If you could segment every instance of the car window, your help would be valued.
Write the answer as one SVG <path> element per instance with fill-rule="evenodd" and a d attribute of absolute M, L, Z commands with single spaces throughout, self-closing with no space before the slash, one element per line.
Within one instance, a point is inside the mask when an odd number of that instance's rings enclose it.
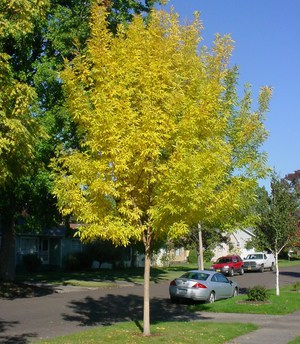
<path fill-rule="evenodd" d="M 231 262 L 231 258 L 226 257 L 222 257 L 218 259 L 217 262 L 218 263 L 227 263 Z"/>
<path fill-rule="evenodd" d="M 262 259 L 263 257 L 263 255 L 261 254 L 253 254 L 249 255 L 245 258 L 248 259 Z"/>
<path fill-rule="evenodd" d="M 223 274 L 217 273 L 212 277 L 215 277 L 216 281 L 222 283 L 229 283 L 229 281 Z"/>
<path fill-rule="evenodd" d="M 198 273 L 198 278 L 196 279 L 204 281 L 208 279 L 209 275 L 210 274 L 202 273 Z"/>
<path fill-rule="evenodd" d="M 218 274 L 214 274 L 211 279 L 211 281 L 216 282 L 217 282 L 217 276 L 216 275 Z"/>
<path fill-rule="evenodd" d="M 194 279 L 204 281 L 208 279 L 209 275 L 209 274 L 204 273 L 192 272 L 189 272 L 185 273 L 185 274 L 181 276 L 181 278 Z"/>

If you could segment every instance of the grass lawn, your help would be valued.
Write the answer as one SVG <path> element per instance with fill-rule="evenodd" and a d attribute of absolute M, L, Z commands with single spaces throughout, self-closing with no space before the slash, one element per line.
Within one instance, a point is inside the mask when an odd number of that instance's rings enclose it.
<path fill-rule="evenodd" d="M 247 295 L 240 295 L 237 297 L 224 300 L 210 304 L 198 304 L 190 306 L 190 310 L 194 312 L 197 311 L 222 312 L 229 313 L 241 313 L 260 314 L 279 315 L 283 315 L 288 314 L 294 312 L 299 309 L 300 301 L 300 290 L 293 291 L 293 285 L 288 286 L 282 287 L 280 289 L 280 295 L 276 296 L 275 290 L 270 290 L 269 293 L 270 297 L 268 302 L 251 302 L 247 301 Z"/>
<path fill-rule="evenodd" d="M 147 337 L 143 337 L 140 329 L 140 325 L 133 322 L 127 322 L 105 327 L 99 327 L 68 336 L 57 337 L 51 340 L 37 342 L 41 344 L 51 343 L 62 344 L 88 344 L 95 343 L 99 344 L 106 343 L 121 344 L 165 343 L 172 344 L 183 343 L 190 344 L 203 342 L 207 344 L 221 344 L 236 337 L 257 329 L 257 326 L 252 324 L 244 324 L 232 323 L 228 324 L 222 323 L 179 322 L 161 322 L 151 325 L 151 336 Z"/>
<path fill-rule="evenodd" d="M 101 270 L 92 271 L 70 272 L 61 271 L 49 272 L 43 272 L 28 274 L 18 274 L 15 279 L 20 282 L 45 282 L 51 284 L 56 284 L 73 285 L 91 287 L 106 287 L 112 285 L 116 282 L 123 281 L 133 283 L 143 283 L 144 268 L 129 268 L 127 269 Z M 173 266 L 161 268 L 151 268 L 151 283 L 159 283 L 165 281 L 169 281 L 189 270 L 197 269 L 197 265 L 193 264 L 187 264 L 179 266 Z M 280 260 L 279 263 L 280 267 L 300 265 L 300 260 L 289 261 L 287 260 Z M 211 265 L 210 261 L 205 263 L 205 268 L 209 269 Z"/>
<path fill-rule="evenodd" d="M 16 281 L 23 282 L 36 282 L 34 283 L 42 282 L 50 284 L 54 284 L 73 285 L 91 287 L 104 287 L 113 285 L 117 282 L 143 283 L 144 275 L 144 268 L 129 268 L 127 269 L 101 270 L 91 270 L 75 272 L 56 271 L 50 272 L 43 272 L 27 274 L 18 274 L 16 277 Z M 170 281 L 186 271 L 198 268 L 194 265 L 187 264 L 182 266 L 177 266 L 166 268 L 151 268 L 151 283 L 159 283 L 165 281 Z"/>

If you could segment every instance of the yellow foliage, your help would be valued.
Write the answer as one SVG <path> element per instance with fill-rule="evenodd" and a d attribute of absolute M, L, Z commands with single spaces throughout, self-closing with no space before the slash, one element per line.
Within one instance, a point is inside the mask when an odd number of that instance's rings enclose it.
<path fill-rule="evenodd" d="M 49 0 L 1 0 L 0 9 L 0 39 L 4 37 L 11 36 L 17 38 L 24 36 L 28 33 L 33 31 L 34 27 L 33 19 L 44 17 L 47 9 L 49 8 L 50 2 Z"/>
<path fill-rule="evenodd" d="M 117 35 L 113 36 L 107 29 L 106 14 L 101 6 L 94 6 L 90 34 L 86 55 L 77 56 L 66 68 L 62 76 L 68 96 L 68 105 L 76 122 L 84 134 L 81 151 L 64 152 L 54 164 L 56 168 L 56 194 L 63 214 L 73 214 L 83 225 L 79 232 L 82 240 L 91 240 L 100 237 L 111 240 L 116 244 L 127 244 L 131 239 L 140 240 L 145 233 L 152 238 L 169 237 L 174 238 L 185 234 L 190 224 L 200 221 L 229 223 L 238 218 L 253 202 L 257 177 L 266 172 L 265 162 L 257 151 L 266 137 L 261 111 L 251 112 L 248 90 L 245 99 L 238 101 L 235 87 L 236 77 L 228 65 L 233 48 L 232 38 L 217 36 L 212 49 L 200 48 L 202 25 L 197 15 L 191 25 L 181 26 L 176 12 L 152 11 L 150 23 L 146 24 L 141 16 L 136 16 L 128 26 L 120 26 Z M 266 96 L 263 104 L 269 100 Z"/>

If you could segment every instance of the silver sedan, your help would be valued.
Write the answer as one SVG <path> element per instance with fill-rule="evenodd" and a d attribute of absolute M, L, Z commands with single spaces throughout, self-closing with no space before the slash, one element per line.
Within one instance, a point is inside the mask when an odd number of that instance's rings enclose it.
<path fill-rule="evenodd" d="M 179 278 L 174 279 L 170 284 L 169 289 L 169 294 L 172 302 L 175 302 L 181 299 L 190 299 L 196 301 L 204 301 L 208 303 L 212 303 L 216 300 L 237 296 L 239 291 L 237 283 L 228 279 L 228 278 L 221 273 L 209 270 L 193 270 L 186 273 Z"/>

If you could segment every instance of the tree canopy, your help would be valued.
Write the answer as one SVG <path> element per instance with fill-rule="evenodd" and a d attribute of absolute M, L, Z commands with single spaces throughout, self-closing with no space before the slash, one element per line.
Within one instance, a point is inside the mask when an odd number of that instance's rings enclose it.
<path fill-rule="evenodd" d="M 89 34 L 89 22 L 91 2 L 98 2 L 93 0 L 26 0 L 22 1 L 4 0 L 0 2 L 0 106 L 0 229 L 1 233 L 0 256 L 0 279 L 13 279 L 15 267 L 15 234 L 17 230 L 38 232 L 41 228 L 54 225 L 62 220 L 57 210 L 55 199 L 51 193 L 52 182 L 49 176 L 49 163 L 59 145 L 66 147 L 78 147 L 76 126 L 67 110 L 59 76 L 65 59 L 72 60 L 75 51 L 84 51 L 87 38 Z M 156 1 L 106 1 L 106 5 L 111 14 L 107 24 L 112 31 L 119 21 L 129 20 L 133 13 L 148 13 Z M 16 226 L 21 218 L 22 226 Z"/>
<path fill-rule="evenodd" d="M 298 223 L 299 221 L 297 211 L 299 207 L 299 201 L 295 186 L 286 179 L 282 179 L 274 173 L 271 180 L 271 191 L 269 195 L 265 189 L 261 190 L 259 199 L 258 200 L 258 211 L 260 218 L 255 227 L 255 241 L 262 247 L 269 250 L 274 254 L 276 262 L 276 292 L 279 296 L 279 277 L 278 256 L 283 249 L 288 245 L 292 245 L 299 231 Z"/>
<path fill-rule="evenodd" d="M 133 240 L 143 241 L 145 249 L 144 333 L 149 335 L 149 280 L 151 245 L 156 239 L 177 237 L 187 232 L 190 225 L 200 221 L 231 224 L 254 201 L 257 179 L 266 173 L 265 156 L 258 151 L 267 135 L 263 123 L 264 114 L 267 110 L 271 91 L 268 87 L 262 89 L 259 100 L 259 110 L 251 111 L 251 89 L 247 87 L 243 98 L 239 101 L 236 90 L 237 70 L 229 67 L 229 59 L 233 49 L 230 36 L 217 36 L 211 50 L 204 47 L 199 51 L 202 26 L 198 15 L 190 25 L 182 26 L 176 12 L 153 11 L 148 22 L 144 21 L 142 16 L 134 16 L 131 24 L 118 26 L 116 35 L 112 35 L 107 26 L 107 13 L 102 6 L 95 5 L 92 10 L 91 33 L 85 54 L 79 53 L 67 66 L 61 76 L 65 84 L 68 108 L 81 134 L 80 147 L 65 150 L 53 164 L 56 171 L 54 192 L 63 215 L 72 214 L 83 224 L 79 231 L 82 240 L 109 239 L 114 243 L 126 245 Z"/>
<path fill-rule="evenodd" d="M 40 133 L 39 129 L 31 115 L 32 108 L 36 99 L 36 94 L 34 88 L 27 83 L 26 70 L 23 69 L 23 65 L 24 59 L 18 59 L 18 52 L 22 49 L 27 36 L 32 35 L 37 24 L 43 18 L 48 7 L 48 1 L 29 1 L 17 2 L 9 0 L 3 0 L 0 6 L 0 19 L 1 23 L 0 34 L 0 114 L 1 121 L 0 132 L 0 184 L 1 186 L 11 182 L 31 168 L 29 162 L 33 156 L 33 148 L 35 141 Z"/>

